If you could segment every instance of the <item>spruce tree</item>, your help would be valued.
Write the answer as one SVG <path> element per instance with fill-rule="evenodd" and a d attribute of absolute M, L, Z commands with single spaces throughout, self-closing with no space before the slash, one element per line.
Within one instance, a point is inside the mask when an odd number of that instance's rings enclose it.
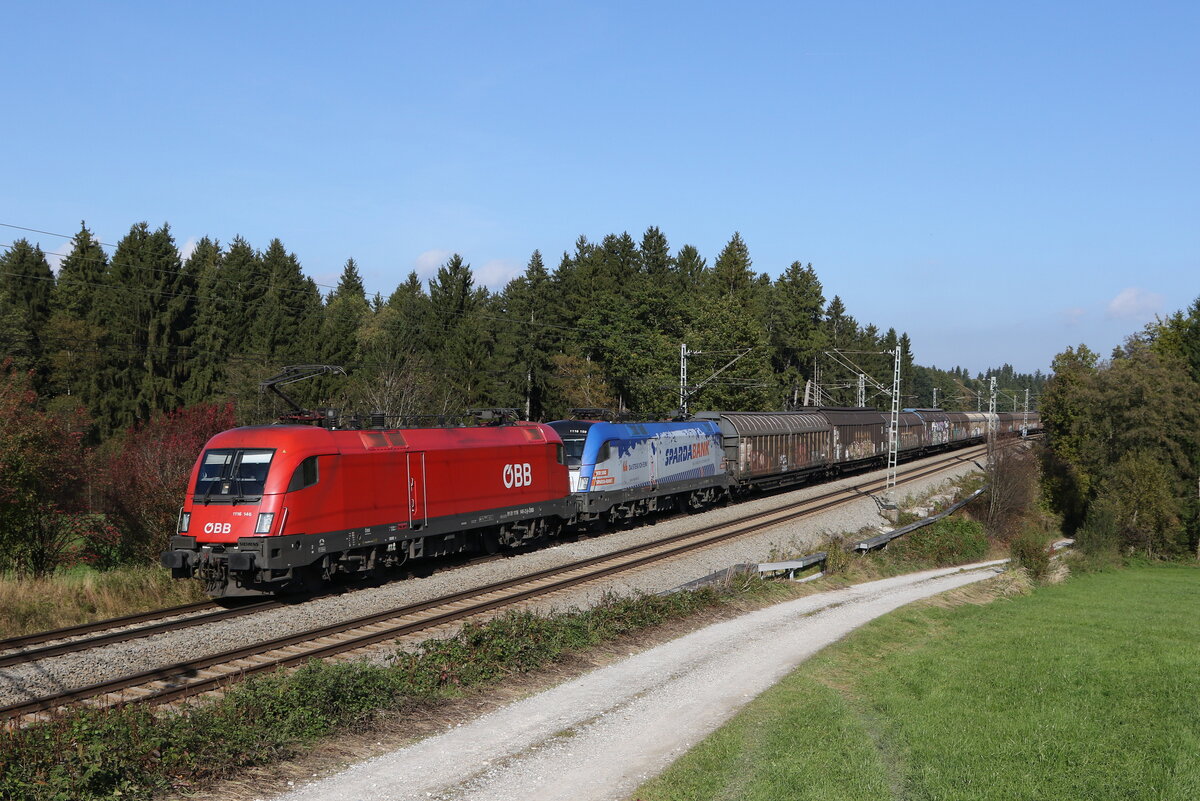
<path fill-rule="evenodd" d="M 61 263 L 50 300 L 51 313 L 44 335 L 45 357 L 49 371 L 46 383 L 47 395 L 65 399 L 55 405 L 93 407 L 93 377 L 102 365 L 100 342 L 103 335 L 103 328 L 90 321 L 91 309 L 98 290 L 102 287 L 108 262 L 107 255 L 86 225 L 81 223 L 81 229 L 73 238 L 71 250 Z"/>
<path fill-rule="evenodd" d="M 303 273 L 298 259 L 294 253 L 288 253 L 277 237 L 271 241 L 261 258 L 262 266 L 261 272 L 268 284 L 256 311 L 252 316 L 249 340 L 251 352 L 263 354 L 279 366 L 293 362 L 318 361 L 318 356 L 310 353 L 312 336 L 305 336 L 304 327 L 313 310 L 312 288 Z"/>
<path fill-rule="evenodd" d="M 767 333 L 757 321 L 735 297 L 721 297 L 702 305 L 693 327 L 685 333 L 688 349 L 702 352 L 701 356 L 689 361 L 689 382 L 698 385 L 709 379 L 714 379 L 691 398 L 689 404 L 690 411 L 719 410 L 765 411 L 777 408 L 777 386 L 771 371 Z M 744 349 L 750 350 L 730 366 L 726 367 Z M 718 377 L 712 377 L 721 368 L 726 368 Z"/>
<path fill-rule="evenodd" d="M 267 292 L 269 281 L 266 275 L 261 257 L 244 238 L 237 236 L 231 243 L 222 260 L 219 275 L 217 305 L 231 354 L 242 354 L 253 353 L 260 358 L 263 354 L 255 352 L 252 332 L 255 316 L 261 309 L 261 301 Z"/>
<path fill-rule="evenodd" d="M 199 271 L 201 303 L 197 309 L 194 342 L 197 350 L 205 353 L 206 364 L 195 368 L 202 376 L 189 387 L 189 396 L 202 386 L 215 398 L 235 397 L 239 399 L 237 414 L 242 422 L 267 420 L 269 416 L 258 388 L 260 382 L 275 372 L 269 356 L 258 349 L 252 335 L 256 316 L 262 313 L 269 282 L 264 272 L 262 259 L 246 239 L 236 236 L 213 270 L 207 266 Z"/>
<path fill-rule="evenodd" d="M 772 362 L 777 378 L 785 389 L 790 391 L 789 403 L 796 403 L 806 378 L 810 378 L 813 361 L 827 348 L 828 338 L 823 322 L 824 312 L 824 300 L 821 284 L 811 264 L 804 266 L 796 260 L 777 280 L 770 295 L 768 325 Z"/>
<path fill-rule="evenodd" d="M 915 385 L 915 363 L 912 352 L 912 343 L 906 331 L 900 335 L 898 343 L 901 349 L 900 384 L 902 399 L 902 405 L 911 406 L 917 404 L 919 400 Z"/>
<path fill-rule="evenodd" d="M 138 405 L 139 419 L 149 419 L 154 412 L 175 410 L 184 404 L 183 389 L 187 374 L 187 349 L 194 332 L 198 283 L 197 276 L 184 268 L 175 242 L 166 223 L 152 233 L 146 243 L 147 268 L 150 272 L 152 293 L 150 297 L 151 311 L 147 325 L 145 365 L 145 374 L 139 394 Z"/>
<path fill-rule="evenodd" d="M 498 391 L 506 393 L 497 400 L 503 405 L 511 404 L 518 407 L 527 419 L 540 419 L 545 417 L 553 367 L 551 360 L 560 331 L 549 322 L 553 311 L 550 306 L 552 288 L 550 276 L 545 267 L 540 251 L 535 250 L 531 256 L 524 274 L 512 280 L 497 299 L 496 310 L 504 322 L 495 333 L 495 362 L 505 379 L 503 388 L 497 387 Z"/>
<path fill-rule="evenodd" d="M 382 412 L 392 418 L 442 411 L 444 391 L 442 383 L 431 379 L 431 359 L 429 351 L 429 302 L 418 275 L 413 270 L 377 310 L 373 310 L 359 330 L 360 366 L 348 380 L 348 394 L 363 412 Z"/>
<path fill-rule="evenodd" d="M 852 318 L 848 316 L 843 302 L 837 294 L 828 304 L 825 315 L 826 332 L 830 347 L 837 349 L 844 349 L 855 335 L 855 325 Z"/>
<path fill-rule="evenodd" d="M 108 264 L 107 255 L 86 225 L 81 222 L 81 230 L 73 237 L 71 250 L 60 264 L 57 280 L 52 291 L 50 302 L 52 312 L 65 312 L 71 319 L 84 320 L 88 318 L 96 293 L 103 281 Z"/>
<path fill-rule="evenodd" d="M 755 278 L 752 268 L 752 262 L 747 245 L 736 231 L 716 260 L 711 276 L 711 283 L 713 294 L 718 297 L 726 297 L 744 301 L 750 296 Z"/>
<path fill-rule="evenodd" d="M 410 271 L 405 281 L 397 287 L 387 301 L 386 307 L 396 313 L 387 328 L 388 335 L 397 344 L 413 354 L 428 355 L 438 338 L 432 335 L 431 329 L 432 323 L 430 301 L 416 271 Z"/>
<path fill-rule="evenodd" d="M 132 226 L 128 234 L 118 242 L 102 286 L 98 290 L 90 314 L 90 322 L 105 329 L 101 344 L 105 356 L 103 365 L 95 377 L 94 418 L 103 436 L 130 426 L 139 419 L 139 397 L 147 376 L 148 338 L 158 280 L 155 270 L 151 232 L 146 221 Z"/>
<path fill-rule="evenodd" d="M 43 362 L 45 327 L 50 315 L 50 297 L 54 279 L 43 251 L 23 238 L 14 242 L 0 258 L 0 351 L 14 359 L 14 364 L 25 369 L 37 368 L 39 375 L 45 375 L 45 366 Z"/>
<path fill-rule="evenodd" d="M 324 322 L 322 328 L 323 354 L 324 362 L 352 369 L 356 364 L 358 331 L 371 312 L 365 294 L 365 289 L 355 261 L 351 257 L 346 263 L 336 288 L 329 297 L 325 307 Z"/>
<path fill-rule="evenodd" d="M 442 366 L 446 376 L 459 390 L 458 400 L 462 407 L 478 406 L 490 399 L 488 381 L 491 377 L 488 362 L 490 344 L 478 313 L 487 297 L 486 289 L 475 289 L 472 270 L 459 254 L 454 254 L 438 271 L 435 278 L 428 283 L 433 331 L 441 332 L 442 342 L 436 353 L 436 363 Z"/>
<path fill-rule="evenodd" d="M 189 372 L 183 391 L 185 403 L 189 405 L 219 399 L 224 393 L 225 362 L 228 357 L 228 333 L 225 323 L 227 299 L 220 293 L 228 291 L 221 273 L 223 254 L 219 243 L 205 236 L 199 242 L 187 260 L 185 268 L 195 279 L 197 285 L 195 319 L 191 341 Z"/>
<path fill-rule="evenodd" d="M 639 290 L 640 298 L 639 317 L 644 324 L 652 327 L 671 341 L 678 340 L 684 323 L 681 309 L 688 294 L 679 292 L 680 281 L 676 269 L 676 260 L 672 257 L 667 237 L 656 227 L 650 227 L 644 234 L 640 245 L 642 270 Z"/>
<path fill-rule="evenodd" d="M 574 253 L 564 252 L 553 277 L 555 302 L 555 317 L 573 329 L 565 331 L 564 347 L 568 350 L 576 351 L 586 359 L 595 345 L 589 341 L 581 321 L 588 315 L 593 313 L 597 302 L 603 292 L 598 278 L 596 248 L 584 235 L 576 240 Z"/>
<path fill-rule="evenodd" d="M 694 325 L 696 315 L 702 306 L 698 296 L 709 293 L 709 269 L 706 261 L 695 246 L 689 244 L 681 247 L 675 257 L 676 273 L 674 292 L 679 301 L 680 331 L 684 331 Z"/>
<path fill-rule="evenodd" d="M 707 262 L 699 253 L 697 248 L 693 245 L 688 244 L 681 247 L 675 258 L 680 292 L 686 294 L 697 292 L 706 281 Z"/>

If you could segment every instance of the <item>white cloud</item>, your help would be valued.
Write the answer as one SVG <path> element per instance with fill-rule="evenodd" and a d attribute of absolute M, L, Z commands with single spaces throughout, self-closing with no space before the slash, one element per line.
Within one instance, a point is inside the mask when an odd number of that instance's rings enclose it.
<path fill-rule="evenodd" d="M 506 259 L 496 259 L 487 262 L 477 269 L 473 269 L 476 286 L 483 286 L 495 291 L 502 290 L 511 279 L 521 274 L 524 268 L 520 263 Z"/>
<path fill-rule="evenodd" d="M 68 240 L 53 251 L 44 251 L 47 262 L 53 272 L 57 275 L 61 266 L 61 261 L 71 252 L 73 245 L 73 240 Z"/>
<path fill-rule="evenodd" d="M 333 272 L 319 273 L 311 276 L 323 295 L 327 295 L 334 291 L 340 281 L 341 275 L 341 271 L 335 273 Z"/>
<path fill-rule="evenodd" d="M 414 263 L 414 268 L 420 278 L 429 278 L 434 276 L 439 268 L 453 255 L 452 251 L 446 250 L 432 249 L 424 252 L 417 256 Z"/>
<path fill-rule="evenodd" d="M 198 242 L 195 237 L 189 237 L 181 248 L 179 248 L 180 257 L 184 262 L 193 254 L 196 249 Z"/>
<path fill-rule="evenodd" d="M 1147 319 L 1161 309 L 1165 296 L 1135 287 L 1131 287 L 1123 290 L 1110 301 L 1107 308 L 1107 317 L 1117 319 Z"/>
<path fill-rule="evenodd" d="M 464 258 L 471 267 L 475 287 L 485 287 L 494 291 L 500 290 L 514 277 L 522 273 L 525 268 L 517 262 L 506 259 L 494 259 L 479 265 L 474 264 Z M 455 251 L 438 249 L 432 249 L 419 254 L 414 261 L 413 268 L 423 280 L 434 279 L 438 270 L 454 255 Z"/>
<path fill-rule="evenodd" d="M 1070 307 L 1062 311 L 1062 315 L 1065 323 L 1069 326 L 1074 326 L 1078 324 L 1086 314 L 1086 310 L 1081 307 Z"/>

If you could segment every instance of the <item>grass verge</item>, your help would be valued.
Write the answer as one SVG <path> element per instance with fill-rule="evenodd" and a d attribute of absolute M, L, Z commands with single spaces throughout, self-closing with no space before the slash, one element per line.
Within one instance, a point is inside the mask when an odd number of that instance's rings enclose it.
<path fill-rule="evenodd" d="M 804 665 L 633 796 L 644 801 L 723 799 L 1048 799 L 1191 799 L 1200 797 L 1200 717 L 1196 643 L 1200 638 L 1200 568 L 1158 566 L 1084 575 L 1001 603 L 944 607 L 932 604 L 908 607 L 876 621 Z"/>
<path fill-rule="evenodd" d="M 197 601 L 204 598 L 199 582 L 174 580 L 162 567 L 120 567 L 109 571 L 99 571 L 88 568 L 77 568 L 40 579 L 0 576 L 0 639 Z"/>
<path fill-rule="evenodd" d="M 147 798 L 157 793 L 198 789 L 250 766 L 268 764 L 291 755 L 298 746 L 337 732 L 362 728 L 380 711 L 435 715 L 438 705 L 511 676 L 543 667 L 570 654 L 669 622 L 751 600 L 760 603 L 791 592 L 788 587 L 754 580 L 725 591 L 710 588 L 664 596 L 611 597 L 594 607 L 542 616 L 514 611 L 482 624 L 466 626 L 454 637 L 425 641 L 412 650 L 397 651 L 387 666 L 358 662 L 332 664 L 313 662 L 297 670 L 249 680 L 234 686 L 214 702 L 161 715 L 140 707 L 100 711 L 73 710 L 43 724 L 0 734 L 0 798 L 51 799 Z"/>

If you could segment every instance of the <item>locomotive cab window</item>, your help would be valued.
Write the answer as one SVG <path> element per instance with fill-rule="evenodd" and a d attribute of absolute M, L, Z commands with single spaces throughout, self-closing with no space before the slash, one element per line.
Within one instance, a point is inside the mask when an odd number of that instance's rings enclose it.
<path fill-rule="evenodd" d="M 565 451 L 565 464 L 571 467 L 577 467 L 581 466 L 584 447 L 586 441 L 586 437 L 580 437 L 572 438 L 564 437 L 562 446 Z M 561 459 L 559 463 L 564 463 Z"/>
<path fill-rule="evenodd" d="M 288 492 L 294 492 L 314 485 L 319 481 L 318 456 L 311 456 L 302 461 L 293 474 L 288 487 Z"/>
<path fill-rule="evenodd" d="M 599 464 L 608 460 L 611 456 L 611 447 L 612 441 L 607 441 L 602 444 L 598 451 L 596 459 L 596 463 Z"/>
<path fill-rule="evenodd" d="M 213 449 L 205 452 L 194 489 L 196 500 L 207 502 L 235 503 L 259 498 L 263 494 L 266 480 L 274 453 L 274 449 Z"/>

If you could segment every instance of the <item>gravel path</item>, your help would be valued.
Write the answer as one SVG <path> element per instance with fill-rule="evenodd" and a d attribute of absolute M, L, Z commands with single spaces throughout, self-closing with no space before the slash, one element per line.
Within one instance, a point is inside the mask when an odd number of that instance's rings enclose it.
<path fill-rule="evenodd" d="M 831 487 L 861 483 L 880 471 L 756 499 L 694 515 L 682 515 L 645 525 L 515 556 L 440 572 L 429 577 L 396 581 L 384 586 L 316 599 L 289 607 L 83 652 L 0 669 L 0 706 L 190 659 L 436 597 L 455 590 L 482 585 L 609 552 L 628 545 L 647 542 L 827 492 Z M 872 499 L 865 498 L 806 519 L 776 526 L 754 535 L 583 589 L 558 594 L 537 604 L 540 609 L 590 605 L 605 591 L 624 593 L 635 591 L 660 592 L 738 563 L 769 561 L 773 558 L 810 552 L 823 535 L 883 524 Z M 952 477 L 978 469 L 973 462 L 963 462 L 959 466 L 901 488 L 901 493 L 919 495 Z M 386 643 L 374 652 L 377 659 L 394 649 Z"/>
<path fill-rule="evenodd" d="M 431 738 L 370 761 L 281 797 L 278 801 L 364 801 L 368 799 L 435 799 L 439 801 L 528 801 L 624 799 L 645 779 L 653 776 L 812 654 L 872 619 L 918 599 L 994 576 L 996 562 L 881 580 L 787 602 L 711 626 L 616 663 Z"/>

